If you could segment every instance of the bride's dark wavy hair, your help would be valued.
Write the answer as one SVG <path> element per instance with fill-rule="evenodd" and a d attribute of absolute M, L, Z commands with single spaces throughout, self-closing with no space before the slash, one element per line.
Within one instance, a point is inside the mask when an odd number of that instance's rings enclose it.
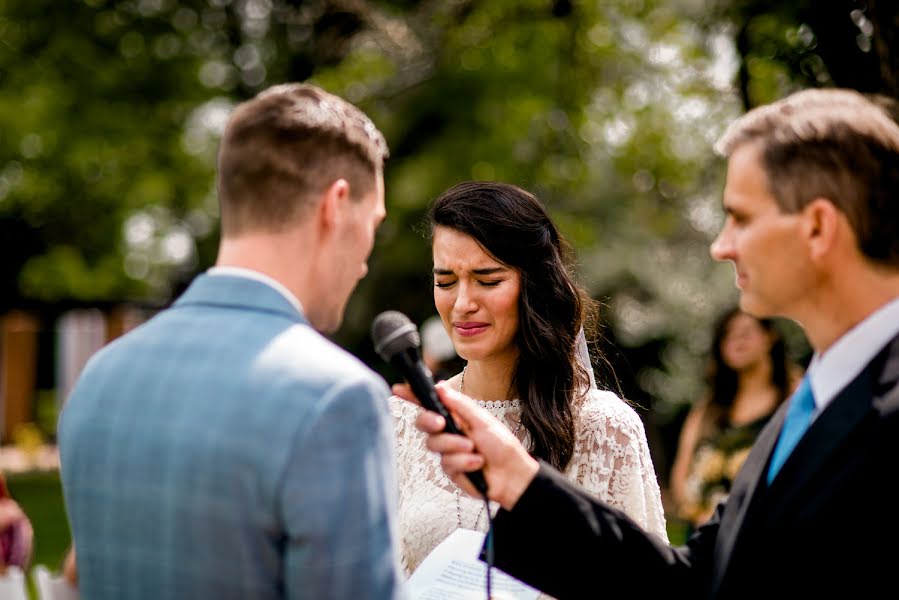
<path fill-rule="evenodd" d="M 563 470 L 572 458 L 575 441 L 574 399 L 586 396 L 590 387 L 590 376 L 577 359 L 577 336 L 582 325 L 590 334 L 595 332 L 597 306 L 573 276 L 574 258 L 572 248 L 560 233 L 541 203 L 534 195 L 516 186 L 502 183 L 473 181 L 461 183 L 449 189 L 434 201 L 427 218 L 427 233 L 432 242 L 436 226 L 447 227 L 471 237 L 491 256 L 520 273 L 519 325 L 515 340 L 520 355 L 513 371 L 511 385 L 521 402 L 521 421 L 531 440 L 530 453 Z"/>

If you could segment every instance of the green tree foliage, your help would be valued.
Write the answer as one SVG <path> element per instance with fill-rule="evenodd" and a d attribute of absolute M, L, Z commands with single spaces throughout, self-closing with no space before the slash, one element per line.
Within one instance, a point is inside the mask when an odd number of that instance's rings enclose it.
<path fill-rule="evenodd" d="M 0 5 L 0 229 L 5 255 L 0 274 L 3 302 L 136 299 L 164 304 L 187 278 L 213 263 L 217 238 L 213 167 L 220 129 L 234 104 L 272 83 L 308 79 L 359 104 L 385 132 L 393 154 L 387 170 L 388 219 L 379 234 L 369 273 L 351 303 L 337 340 L 376 366 L 367 327 L 379 311 L 398 308 L 419 322 L 432 313 L 429 248 L 419 228 L 429 202 L 445 188 L 463 179 L 494 179 L 517 183 L 537 193 L 577 248 L 581 278 L 604 306 L 606 346 L 632 398 L 659 400 L 658 410 L 695 400 L 700 394 L 711 319 L 735 298 L 730 267 L 712 263 L 706 248 L 721 223 L 720 192 L 724 164 L 710 152 L 713 141 L 742 109 L 806 85 L 853 85 L 862 74 L 881 83 L 862 86 L 866 91 L 895 91 L 895 28 L 882 32 L 897 11 L 886 2 L 778 3 L 744 0 L 707 4 L 693 0 L 609 0 L 601 3 L 554 0 L 293 1 L 283 0 L 4 0 Z"/>
<path fill-rule="evenodd" d="M 0 231 L 12 238 L 5 259 L 15 268 L 2 282 L 5 299 L 20 297 L 50 300 L 73 298 L 83 300 L 137 297 L 163 292 L 178 268 L 194 268 L 193 237 L 204 233 L 202 219 L 190 211 L 202 210 L 210 193 L 210 165 L 189 142 L 192 114 L 214 94 L 198 82 L 197 71 L 211 42 L 204 40 L 193 19 L 178 11 L 163 16 L 140 3 L 63 2 L 12 0 L 4 2 L 0 27 Z"/>
<path fill-rule="evenodd" d="M 372 356 L 365 344 L 353 343 L 378 311 L 390 306 L 406 312 L 419 322 L 432 312 L 427 241 L 414 234 L 431 199 L 460 179 L 496 179 L 518 183 L 538 194 L 578 249 L 581 277 L 605 306 L 603 317 L 613 361 L 623 379 L 638 378 L 640 387 L 624 385 L 628 395 L 682 402 L 698 396 L 702 370 L 696 361 L 707 345 L 706 321 L 734 296 L 730 270 L 713 264 L 706 248 L 720 222 L 719 197 L 721 166 L 710 152 L 711 143 L 740 108 L 729 82 L 737 62 L 725 32 L 705 32 L 683 19 L 670 2 L 567 3 L 502 1 L 487 3 L 421 3 L 394 22 L 393 34 L 403 41 L 399 53 L 388 44 L 358 44 L 338 66 L 313 76 L 320 83 L 361 103 L 384 128 L 394 153 L 387 181 L 391 212 L 376 249 L 372 271 L 354 298 L 341 339 L 365 356 Z M 614 349 L 667 347 L 665 354 L 627 365 Z"/>
<path fill-rule="evenodd" d="M 745 108 L 774 100 L 799 87 L 838 86 L 899 98 L 899 4 L 893 0 L 836 0 L 825 2 L 810 0 L 793 0 L 789 2 L 776 2 L 772 0 L 716 0 L 711 10 L 697 11 L 694 18 L 717 28 L 723 20 L 733 23 L 735 42 L 742 59 L 738 79 L 738 85 Z"/>

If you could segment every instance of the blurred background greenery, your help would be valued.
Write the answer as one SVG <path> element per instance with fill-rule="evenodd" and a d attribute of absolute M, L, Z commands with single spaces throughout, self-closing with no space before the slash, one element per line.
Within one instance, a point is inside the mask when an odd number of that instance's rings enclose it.
<path fill-rule="evenodd" d="M 731 268 L 711 261 L 707 247 L 722 222 L 719 197 L 724 166 L 710 148 L 729 121 L 746 109 L 803 87 L 836 85 L 899 97 L 899 3 L 886 0 L 779 1 L 745 0 L 490 0 L 69 0 L 0 0 L 0 314 L 11 309 L 132 303 L 153 309 L 166 305 L 195 274 L 213 264 L 217 241 L 217 210 L 213 179 L 217 141 L 231 107 L 272 83 L 309 80 L 351 100 L 367 112 L 386 135 L 393 154 L 386 171 L 388 219 L 380 231 L 367 278 L 359 285 L 336 341 L 391 378 L 371 348 L 367 330 L 374 315 L 388 308 L 404 311 L 418 323 L 433 313 L 428 249 L 417 228 L 431 199 L 461 179 L 503 180 L 527 187 L 541 198 L 577 249 L 581 279 L 603 306 L 601 343 L 625 394 L 641 408 L 663 486 L 681 414 L 700 394 L 712 319 L 736 299 Z M 45 505 L 37 497 L 54 483 L 40 477 L 11 481 L 11 488 L 36 518 L 62 510 L 58 497 Z M 39 523 L 37 551 L 58 564 L 55 535 Z M 55 413 L 42 403 L 35 414 L 52 441 Z M 800 358 L 808 351 L 798 329 L 787 324 L 792 350 Z M 55 529 L 62 540 L 67 536 L 64 520 Z"/>
<path fill-rule="evenodd" d="M 34 544 L 32 564 L 42 564 L 57 572 L 61 567 L 65 553 L 70 543 L 70 532 L 66 519 L 58 471 L 35 471 L 25 473 L 7 475 L 7 482 L 10 492 L 17 500 L 31 520 L 34 530 Z"/>

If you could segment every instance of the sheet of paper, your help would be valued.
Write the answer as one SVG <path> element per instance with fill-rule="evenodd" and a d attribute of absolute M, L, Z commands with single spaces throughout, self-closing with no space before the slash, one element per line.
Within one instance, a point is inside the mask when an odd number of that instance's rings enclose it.
<path fill-rule="evenodd" d="M 478 558 L 485 539 L 484 533 L 466 529 L 457 529 L 425 558 L 407 582 L 409 596 L 414 600 L 486 600 L 486 564 Z M 539 591 L 494 568 L 491 574 L 492 600 L 537 600 Z"/>

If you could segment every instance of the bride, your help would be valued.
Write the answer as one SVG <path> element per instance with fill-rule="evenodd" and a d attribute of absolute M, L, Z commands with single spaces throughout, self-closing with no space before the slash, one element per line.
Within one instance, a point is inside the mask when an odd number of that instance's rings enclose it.
<path fill-rule="evenodd" d="M 540 201 L 516 185 L 486 182 L 465 182 L 450 188 L 433 203 L 428 218 L 433 257 L 434 303 L 458 354 L 467 361 L 462 371 L 448 380 L 450 385 L 477 401 L 512 430 L 533 455 L 556 467 L 591 494 L 620 509 L 647 530 L 667 542 L 661 497 L 642 422 L 634 410 L 613 392 L 597 389 L 582 327 L 595 313 L 594 303 L 574 280 L 571 270 L 572 250 L 550 219 Z M 426 450 L 423 434 L 413 425 L 420 408 L 393 396 L 390 405 L 396 424 L 399 491 L 399 522 L 403 565 L 408 576 L 432 550 L 458 527 L 487 532 L 488 522 L 484 502 L 462 494 L 439 467 L 439 456 Z"/>

